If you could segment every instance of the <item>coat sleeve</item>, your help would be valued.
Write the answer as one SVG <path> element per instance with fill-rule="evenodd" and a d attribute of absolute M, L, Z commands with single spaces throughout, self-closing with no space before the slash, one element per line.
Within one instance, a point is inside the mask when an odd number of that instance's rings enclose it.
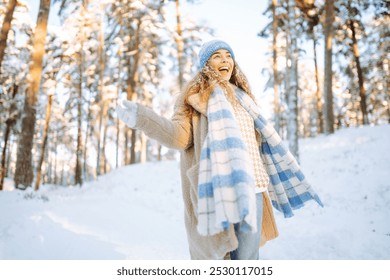
<path fill-rule="evenodd" d="M 184 101 L 184 96 L 182 93 L 178 98 L 175 104 L 174 113 L 171 119 L 168 119 L 159 115 L 151 109 L 139 104 L 138 103 L 137 118 L 135 129 L 141 130 L 149 137 L 158 141 L 163 145 L 170 148 L 184 150 L 192 145 L 192 129 L 191 118 L 188 113 Z"/>

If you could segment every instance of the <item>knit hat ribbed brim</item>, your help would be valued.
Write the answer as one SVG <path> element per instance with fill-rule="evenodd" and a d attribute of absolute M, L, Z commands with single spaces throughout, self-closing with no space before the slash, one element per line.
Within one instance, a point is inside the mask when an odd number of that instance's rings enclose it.
<path fill-rule="evenodd" d="M 232 49 L 226 42 L 219 40 L 213 40 L 203 44 L 199 52 L 199 63 L 200 69 L 202 69 L 212 54 L 216 51 L 220 49 L 224 49 L 230 52 L 231 55 L 234 60 L 234 54 Z"/>

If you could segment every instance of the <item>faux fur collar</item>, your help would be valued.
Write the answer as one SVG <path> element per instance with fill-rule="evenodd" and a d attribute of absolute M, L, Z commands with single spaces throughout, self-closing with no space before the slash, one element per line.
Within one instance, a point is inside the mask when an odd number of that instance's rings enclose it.
<path fill-rule="evenodd" d="M 208 102 L 206 101 L 202 101 L 200 97 L 200 94 L 193 94 L 188 98 L 188 102 L 190 106 L 191 106 L 197 111 L 203 115 L 207 117 L 207 110 Z M 231 84 L 231 85 L 235 91 L 238 89 L 236 86 Z"/>
<path fill-rule="evenodd" d="M 197 111 L 207 117 L 207 103 L 206 101 L 202 101 L 199 94 L 192 94 L 194 95 L 189 96 L 188 101 L 189 105 L 190 105 Z"/>

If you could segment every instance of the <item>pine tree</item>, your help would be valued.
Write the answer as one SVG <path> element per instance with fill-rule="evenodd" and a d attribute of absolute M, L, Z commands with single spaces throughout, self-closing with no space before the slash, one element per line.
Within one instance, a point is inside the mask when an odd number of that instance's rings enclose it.
<path fill-rule="evenodd" d="M 25 99 L 24 112 L 22 122 L 22 131 L 19 138 L 17 158 L 15 177 L 14 179 L 16 188 L 25 189 L 32 184 L 33 177 L 32 158 L 33 139 L 35 127 L 36 115 L 36 108 L 37 98 L 39 91 L 42 68 L 42 61 L 45 51 L 45 43 L 47 31 L 47 25 L 50 8 L 50 0 L 41 0 L 36 29 L 34 35 L 33 43 L 32 62 L 30 69 L 30 74 Z"/>

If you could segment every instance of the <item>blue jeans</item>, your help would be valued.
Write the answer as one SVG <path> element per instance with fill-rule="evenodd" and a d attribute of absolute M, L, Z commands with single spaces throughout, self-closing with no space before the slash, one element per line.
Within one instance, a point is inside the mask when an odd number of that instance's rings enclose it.
<path fill-rule="evenodd" d="M 263 193 L 256 193 L 257 219 L 257 232 L 254 233 L 250 232 L 244 232 L 240 231 L 240 223 L 234 224 L 235 233 L 238 240 L 238 248 L 230 253 L 231 260 L 255 260 L 259 259 L 259 249 L 261 233 L 262 218 L 263 206 Z"/>

